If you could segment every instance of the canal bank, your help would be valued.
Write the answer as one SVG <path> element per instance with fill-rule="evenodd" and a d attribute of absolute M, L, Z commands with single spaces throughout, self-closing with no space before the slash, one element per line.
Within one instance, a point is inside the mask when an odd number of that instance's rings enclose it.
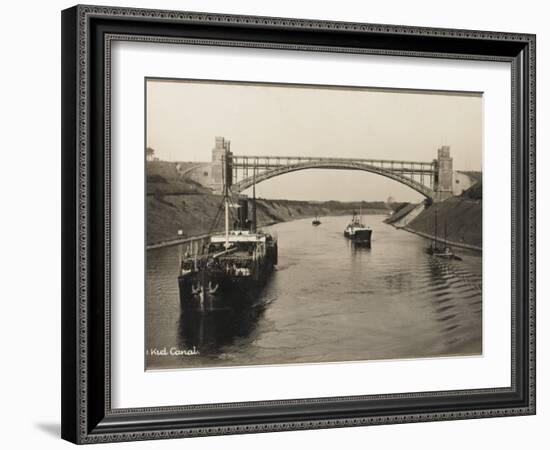
<path fill-rule="evenodd" d="M 385 222 L 395 227 L 418 235 L 431 240 L 436 238 L 440 241 L 445 241 L 452 246 L 478 251 L 482 251 L 482 200 L 460 196 L 451 198 L 442 202 L 433 204 L 422 210 L 422 205 L 406 205 Z"/>
<path fill-rule="evenodd" d="M 438 238 L 439 242 L 444 243 L 449 246 L 454 247 L 462 248 L 476 251 L 481 252 L 483 247 L 467 244 L 462 242 L 458 242 L 447 239 L 447 241 L 439 236 Z M 409 227 L 404 227 L 400 229 L 413 233 L 417 235 L 433 241 L 436 237 L 434 235 L 417 231 Z"/>
<path fill-rule="evenodd" d="M 281 223 L 302 219 L 311 219 L 317 216 L 321 217 L 340 216 L 351 216 L 354 210 L 353 208 L 345 209 L 315 208 L 313 212 L 309 211 L 310 207 L 304 214 L 303 208 L 293 211 L 291 206 L 286 209 L 290 211 L 288 214 L 280 215 L 274 213 L 275 208 L 273 204 L 279 201 L 265 200 L 258 200 L 258 204 L 262 204 L 266 208 L 263 215 L 258 209 L 258 225 L 260 229 Z M 184 244 L 189 244 L 203 241 L 208 238 L 215 232 L 222 232 L 221 227 L 216 227 L 211 234 L 205 233 L 190 235 L 185 234 L 181 237 L 171 238 L 149 242 L 149 238 L 146 248 L 148 250 Z M 385 209 L 372 209 L 367 208 L 361 212 L 366 216 L 371 215 L 384 215 L 389 211 Z M 173 236 L 173 226 L 164 233 L 167 236 Z M 206 219 L 202 219 L 202 223 L 207 223 Z"/>
<path fill-rule="evenodd" d="M 157 162 L 153 164 L 147 164 L 146 233 L 147 249 L 176 245 L 181 242 L 192 241 L 222 230 L 222 220 L 217 226 L 213 226 L 216 217 L 219 213 L 222 197 L 213 193 L 210 189 L 176 170 L 176 165 L 168 162 Z M 304 218 L 312 218 L 317 216 L 351 215 L 352 211 L 361 207 L 363 214 L 386 214 L 390 211 L 384 201 L 372 202 L 306 201 L 267 199 L 257 198 L 256 205 L 258 226 L 263 227 Z"/>
<path fill-rule="evenodd" d="M 175 245 L 180 242 L 221 231 L 223 227 L 223 221 L 219 220 L 218 226 L 213 226 L 221 204 L 221 196 L 212 193 L 207 189 L 182 176 L 176 179 L 167 178 L 157 174 L 148 178 L 146 206 L 147 228 L 147 248 Z M 384 202 L 347 202 L 329 201 L 321 202 L 266 199 L 258 198 L 256 202 L 257 222 L 259 227 L 263 227 L 304 218 L 312 218 L 317 215 L 322 216 L 351 215 L 352 211 L 361 208 L 364 215 L 371 214 L 385 214 L 389 212 Z"/>

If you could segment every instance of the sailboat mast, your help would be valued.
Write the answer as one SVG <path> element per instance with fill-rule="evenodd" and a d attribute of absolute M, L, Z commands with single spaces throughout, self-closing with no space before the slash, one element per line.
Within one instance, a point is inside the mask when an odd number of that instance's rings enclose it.
<path fill-rule="evenodd" d="M 434 244 L 437 245 L 437 241 L 438 225 L 438 212 L 436 208 L 435 213 L 435 222 L 434 239 Z"/>

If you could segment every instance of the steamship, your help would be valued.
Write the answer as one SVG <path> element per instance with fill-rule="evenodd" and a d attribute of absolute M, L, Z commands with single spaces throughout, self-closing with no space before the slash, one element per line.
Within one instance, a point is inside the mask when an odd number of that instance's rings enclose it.
<path fill-rule="evenodd" d="M 370 248 L 371 243 L 372 229 L 362 223 L 362 217 L 361 212 L 358 216 L 354 210 L 350 223 L 346 227 L 344 231 L 344 236 L 350 239 L 355 245 L 364 246 L 369 246 Z"/>
<path fill-rule="evenodd" d="M 193 254 L 186 253 L 180 261 L 180 271 L 178 279 L 181 307 L 205 311 L 245 305 L 254 300 L 255 294 L 264 286 L 278 261 L 278 246 L 276 237 L 269 233 L 256 229 L 255 194 L 252 200 L 252 219 L 248 219 L 248 199 L 240 199 L 237 205 L 232 204 L 228 189 L 224 187 L 223 205 L 225 210 L 225 232 L 211 235 L 207 242 Z M 237 207 L 237 217 L 230 228 L 230 209 Z"/>

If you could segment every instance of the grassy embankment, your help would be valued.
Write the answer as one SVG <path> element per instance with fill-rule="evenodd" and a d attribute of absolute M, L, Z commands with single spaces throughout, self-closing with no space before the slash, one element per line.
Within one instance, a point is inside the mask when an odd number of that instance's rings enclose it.
<path fill-rule="evenodd" d="M 448 242 L 461 245 L 472 246 L 481 249 L 482 245 L 482 182 L 480 181 L 464 192 L 461 196 L 453 197 L 442 202 L 433 204 L 409 223 L 404 229 L 424 235 L 433 236 L 435 231 L 435 215 L 437 210 L 438 225 L 437 228 L 437 236 L 442 240 L 446 234 Z"/>
<path fill-rule="evenodd" d="M 156 163 L 154 169 L 148 168 L 147 181 L 147 244 L 151 245 L 177 239 L 177 233 L 180 228 L 183 232 L 182 238 L 205 234 L 209 231 L 221 202 L 221 196 L 212 194 L 210 190 L 187 178 L 178 175 L 173 165 Z M 319 202 L 280 200 L 271 200 L 258 198 L 257 203 L 257 219 L 259 227 L 306 217 L 351 214 L 353 209 L 359 210 L 359 202 L 344 203 L 335 201 Z M 383 202 L 362 202 L 362 214 L 385 214 L 388 210 Z M 219 224 L 213 231 L 220 231 L 223 226 L 223 215 L 219 220 Z"/>

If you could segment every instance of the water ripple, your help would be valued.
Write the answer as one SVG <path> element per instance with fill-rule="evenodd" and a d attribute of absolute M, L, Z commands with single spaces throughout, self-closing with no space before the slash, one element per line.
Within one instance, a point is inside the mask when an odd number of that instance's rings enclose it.
<path fill-rule="evenodd" d="M 349 217 L 326 217 L 313 233 L 310 219 L 278 224 L 272 227 L 279 235 L 279 266 L 250 310 L 237 312 L 233 311 L 210 317 L 194 317 L 180 314 L 177 280 L 178 250 L 176 246 L 147 252 L 146 348 L 197 345 L 202 355 L 191 358 L 165 358 L 146 356 L 147 368 L 195 367 L 313 362 L 425 357 L 481 353 L 482 276 L 481 259 L 477 254 L 459 251 L 463 261 L 447 261 L 429 256 L 424 251 L 427 242 L 420 237 L 384 224 L 382 216 L 365 216 L 375 236 L 371 249 L 357 249 L 341 235 Z"/>

